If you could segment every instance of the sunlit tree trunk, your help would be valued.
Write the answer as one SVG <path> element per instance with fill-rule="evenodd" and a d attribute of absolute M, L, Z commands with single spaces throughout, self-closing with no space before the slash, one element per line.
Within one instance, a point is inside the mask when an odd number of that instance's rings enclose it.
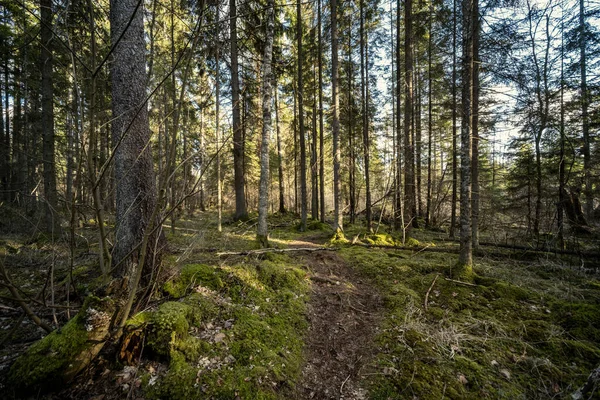
<path fill-rule="evenodd" d="M 302 8 L 302 2 L 296 2 L 296 12 L 297 58 L 297 86 L 298 108 L 299 139 L 300 155 L 300 181 L 301 203 L 301 223 L 300 230 L 305 232 L 307 224 L 307 188 L 306 165 L 306 142 L 305 138 L 303 94 L 304 90 L 303 83 L 303 66 L 304 62 L 303 49 Z"/>
<path fill-rule="evenodd" d="M 456 275 L 466 275 L 471 271 L 472 265 L 471 212 L 471 135 L 470 127 L 471 105 L 471 71 L 473 54 L 472 39 L 471 10 L 472 0 L 463 0 L 462 4 L 463 16 L 463 44 L 462 67 L 462 107 L 461 130 L 461 175 L 460 220 L 460 251 Z"/>
<path fill-rule="evenodd" d="M 271 66 L 272 64 L 275 4 L 274 0 L 268 0 L 267 5 L 266 38 L 263 59 L 262 84 L 262 112 L 263 122 L 261 142 L 260 161 L 259 205 L 258 209 L 259 213 L 257 232 L 257 239 L 262 247 L 268 247 L 268 226 L 267 222 L 269 191 L 269 144 L 272 127 L 271 128 L 272 94 L 273 75 Z"/>
<path fill-rule="evenodd" d="M 321 0 L 318 0 L 318 75 L 319 89 L 318 87 L 319 99 L 319 162 L 320 196 L 320 218 L 321 222 L 325 222 L 325 179 L 324 172 L 325 174 L 324 161 L 324 127 L 323 104 L 323 84 L 322 61 L 322 25 Z"/>
<path fill-rule="evenodd" d="M 246 200 L 244 182 L 244 145 L 240 112 L 240 93 L 239 82 L 238 59 L 237 26 L 237 15 L 236 0 L 229 0 L 230 12 L 230 28 L 231 62 L 231 74 L 232 108 L 233 138 L 234 172 L 235 208 L 234 220 L 246 220 L 248 216 L 246 205 Z"/>
<path fill-rule="evenodd" d="M 406 0 L 404 14 L 405 29 L 404 48 L 404 70 L 405 74 L 404 81 L 405 100 L 404 107 L 404 146 L 405 158 L 404 173 L 405 177 L 404 184 L 404 204 L 403 204 L 405 224 L 410 227 L 416 225 L 416 209 L 415 174 L 414 170 L 415 164 L 415 153 L 413 129 L 412 123 L 413 119 L 413 43 L 412 25 L 413 23 L 412 10 L 412 0 Z"/>
<path fill-rule="evenodd" d="M 451 217 L 449 233 L 449 237 L 453 239 L 455 237 L 456 221 L 456 213 L 458 198 L 458 154 L 457 131 L 457 72 L 456 68 L 457 62 L 456 58 L 457 50 L 457 0 L 453 0 L 453 24 L 452 39 L 453 47 L 452 56 L 453 60 L 452 65 L 452 189 L 451 212 Z"/>
<path fill-rule="evenodd" d="M 364 0 L 360 1 L 360 40 L 361 62 L 361 86 L 362 102 L 363 124 L 363 149 L 365 180 L 366 208 L 366 227 L 368 231 L 372 231 L 371 199 L 370 182 L 370 153 L 369 148 L 370 144 L 369 135 L 369 120 L 368 97 L 368 52 L 366 36 L 364 26 L 365 22 L 364 7 Z"/>
<path fill-rule="evenodd" d="M 332 124 L 333 150 L 333 167 L 334 191 L 333 195 L 334 199 L 334 222 L 333 227 L 336 232 L 343 232 L 343 218 L 341 204 L 341 190 L 340 161 L 341 155 L 339 139 L 340 132 L 339 113 L 339 91 L 338 68 L 338 48 L 337 25 L 337 0 L 331 0 L 330 4 L 331 10 L 331 29 L 332 63 L 332 113 L 333 117 Z"/>

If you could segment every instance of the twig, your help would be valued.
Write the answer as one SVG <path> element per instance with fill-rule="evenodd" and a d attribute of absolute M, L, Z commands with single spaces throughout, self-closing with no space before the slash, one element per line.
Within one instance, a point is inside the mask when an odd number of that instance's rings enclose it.
<path fill-rule="evenodd" d="M 429 288 L 426 293 L 424 301 L 424 309 L 426 313 L 428 309 L 428 300 L 430 293 L 436 282 L 440 274 L 438 273 L 435 277 Z"/>
<path fill-rule="evenodd" d="M 411 258 L 424 251 L 432 245 L 430 244 L 422 248 L 416 252 L 410 255 L 409 258 Z"/>
<path fill-rule="evenodd" d="M 472 287 L 477 287 L 478 285 L 466 282 L 461 281 L 448 278 L 443 278 L 447 281 L 454 282 L 452 283 L 460 284 Z"/>
<path fill-rule="evenodd" d="M 343 388 L 345 384 L 349 379 L 351 375 L 348 375 L 341 385 L 340 390 L 340 394 L 341 396 L 343 392 Z"/>
<path fill-rule="evenodd" d="M 340 283 L 340 281 L 336 280 L 330 278 L 317 275 L 311 275 L 310 278 L 310 280 L 317 282 L 324 283 L 328 283 L 334 285 L 339 285 Z"/>

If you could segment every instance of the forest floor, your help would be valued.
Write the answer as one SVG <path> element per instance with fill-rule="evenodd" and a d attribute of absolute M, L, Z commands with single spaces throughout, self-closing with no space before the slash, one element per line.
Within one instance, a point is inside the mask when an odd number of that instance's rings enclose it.
<path fill-rule="evenodd" d="M 56 382 L 51 394 L 28 393 L 38 398 L 57 399 L 69 398 L 103 400 L 126 398 L 139 399 L 441 399 L 525 399 L 570 398 L 600 363 L 600 276 L 597 270 L 581 269 L 579 260 L 546 253 L 483 247 L 475 258 L 475 281 L 468 284 L 449 279 L 456 257 L 457 244 L 443 239 L 443 234 L 416 229 L 408 246 L 399 246 L 398 237 L 385 233 L 369 236 L 359 224 L 347 226 L 345 233 L 353 243 L 330 239 L 334 234 L 328 226 L 312 221 L 308 232 L 298 233 L 295 216 L 272 216 L 270 242 L 277 251 L 259 253 L 252 221 L 244 224 L 225 223 L 223 233 L 216 232 L 214 215 L 208 214 L 178 222 L 176 230 L 166 229 L 170 250 L 164 261 L 172 277 L 154 300 L 128 322 L 127 345 L 108 347 L 89 368 L 69 383 Z M 0 235 L 0 255 L 11 280 L 36 313 L 50 324 L 64 325 L 98 283 L 97 248 L 93 226 L 79 228 L 72 256 L 67 241 L 50 242 L 42 237 L 8 233 Z M 10 397 L 19 395 L 13 384 L 28 378 L 15 377 L 10 365 L 45 333 L 22 314 L 5 287 L 0 288 L 0 391 Z M 600 391 L 594 386 L 584 398 L 600 398 Z"/>

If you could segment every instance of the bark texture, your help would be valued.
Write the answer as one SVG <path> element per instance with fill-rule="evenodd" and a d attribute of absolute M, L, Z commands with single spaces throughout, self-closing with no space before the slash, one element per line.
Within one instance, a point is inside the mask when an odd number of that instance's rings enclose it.
<path fill-rule="evenodd" d="M 138 265 L 142 249 L 140 248 L 145 231 L 157 227 L 151 220 L 157 201 L 155 178 L 150 144 L 150 134 L 146 96 L 146 84 L 145 45 L 142 4 L 137 0 L 111 0 L 110 5 L 111 38 L 114 47 L 114 57 L 111 67 L 113 98 L 112 110 L 113 114 L 112 128 L 113 142 L 116 146 L 115 155 L 116 203 L 116 221 L 115 246 L 113 254 L 113 262 L 117 276 L 132 277 L 137 268 L 143 268 L 142 280 L 147 281 L 155 264 L 156 245 L 159 240 L 149 239 L 144 265 Z"/>
<path fill-rule="evenodd" d="M 267 222 L 269 191 L 269 144 L 272 127 L 271 111 L 273 74 L 272 69 L 273 40 L 274 32 L 274 0 L 268 0 L 267 5 L 267 10 L 266 39 L 263 57 L 262 84 L 262 110 L 263 122 L 261 143 L 260 162 L 259 204 L 259 210 L 257 233 L 257 238 L 262 247 L 268 247 L 268 226 Z"/>

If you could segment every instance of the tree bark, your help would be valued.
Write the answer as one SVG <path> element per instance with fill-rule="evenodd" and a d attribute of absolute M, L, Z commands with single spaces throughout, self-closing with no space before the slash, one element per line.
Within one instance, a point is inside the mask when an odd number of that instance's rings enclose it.
<path fill-rule="evenodd" d="M 55 150 L 54 113 L 53 100 L 54 102 L 53 77 L 53 57 L 52 50 L 53 34 L 52 27 L 53 21 L 52 0 L 40 0 L 40 12 L 41 18 L 40 39 L 42 43 L 41 47 L 40 60 L 42 76 L 41 82 L 42 110 L 41 121 L 43 132 L 43 149 L 42 153 L 43 161 L 43 170 L 45 213 L 45 228 L 47 232 L 56 235 L 60 233 L 60 216 L 58 212 L 58 203 L 56 183 L 56 177 L 54 156 Z"/>
<path fill-rule="evenodd" d="M 300 231 L 305 231 L 307 226 L 307 188 L 306 165 L 306 144 L 304 124 L 303 87 L 303 72 L 302 70 L 304 61 L 303 57 L 303 48 L 302 9 L 302 3 L 297 1 L 296 13 L 297 55 L 297 77 L 298 113 L 299 135 L 300 159 L 300 181 L 301 203 L 301 222 Z"/>
<path fill-rule="evenodd" d="M 452 189 L 451 212 L 451 219 L 449 233 L 449 237 L 453 239 L 455 237 L 456 221 L 456 213 L 458 197 L 458 154 L 457 131 L 457 76 L 456 66 L 457 64 L 456 56 L 457 52 L 457 0 L 453 0 L 453 26 L 452 37 L 453 47 L 452 80 Z"/>
<path fill-rule="evenodd" d="M 479 210 L 480 196 L 479 173 L 479 74 L 479 68 L 480 64 L 479 55 L 479 39 L 480 35 L 479 12 L 478 0 L 473 0 L 472 7 L 472 50 L 471 93 L 471 122 L 472 144 L 471 164 L 472 184 L 471 212 L 472 246 L 474 251 L 477 251 L 479 247 Z"/>
<path fill-rule="evenodd" d="M 278 91 L 276 83 L 274 88 L 275 96 L 274 94 L 275 102 L 275 117 L 277 148 L 278 161 L 279 199 L 279 213 L 282 214 L 286 213 L 285 204 L 284 178 L 283 161 L 283 152 L 281 144 L 281 140 L 279 120 L 279 112 Z"/>
<path fill-rule="evenodd" d="M 363 121 L 363 150 L 366 199 L 366 228 L 370 233 L 372 230 L 371 196 L 370 185 L 370 157 L 369 122 L 368 93 L 368 52 L 366 36 L 364 25 L 365 24 L 364 5 L 364 0 L 360 0 L 360 38 L 361 60 L 361 85 Z"/>
<path fill-rule="evenodd" d="M 591 221 L 594 209 L 591 155 L 591 146 L 589 128 L 589 117 L 588 113 L 589 103 L 587 83 L 587 56 L 586 52 L 587 42 L 587 31 L 585 23 L 585 15 L 584 0 L 579 0 L 579 28 L 580 64 L 581 93 L 582 127 L 583 140 L 584 174 L 585 215 Z"/>
<path fill-rule="evenodd" d="M 416 216 L 415 210 L 416 206 L 415 177 L 414 169 L 415 163 L 415 151 L 412 128 L 413 114 L 413 41 L 412 26 L 413 22 L 412 13 L 412 0 L 406 0 L 405 4 L 404 17 L 405 27 L 404 50 L 405 61 L 404 64 L 405 77 L 404 88 L 405 93 L 404 116 L 404 141 L 405 163 L 404 199 L 403 210 L 404 218 L 406 227 L 409 228 L 417 224 L 415 220 Z"/>
<path fill-rule="evenodd" d="M 333 118 L 332 123 L 333 151 L 334 207 L 334 222 L 333 227 L 336 232 L 343 232 L 343 218 L 341 206 L 341 189 L 340 166 L 340 161 L 341 155 L 339 139 L 340 132 L 339 111 L 339 98 L 338 63 L 337 10 L 337 0 L 331 0 L 330 4 L 331 10 L 332 72 L 332 112 Z"/>
<path fill-rule="evenodd" d="M 318 90 L 319 94 L 319 163 L 320 197 L 320 218 L 321 222 L 325 222 L 325 188 L 324 165 L 324 127 L 323 104 L 323 84 L 322 61 L 322 19 L 321 0 L 318 0 L 318 76 L 319 86 Z"/>
<path fill-rule="evenodd" d="M 272 90 L 273 77 L 272 68 L 273 48 L 275 0 L 268 0 L 266 10 L 267 14 L 266 29 L 266 39 L 263 57 L 262 86 L 262 112 L 263 122 L 261 142 L 260 161 L 259 205 L 258 210 L 259 211 L 257 233 L 257 239 L 260 245 L 265 248 L 269 247 L 268 238 L 268 226 L 267 222 L 269 191 L 269 144 L 271 132 Z"/>
<path fill-rule="evenodd" d="M 472 267 L 471 213 L 471 134 L 470 130 L 471 114 L 471 90 L 472 44 L 472 38 L 471 11 L 472 1 L 479 1 L 477 0 L 463 0 L 462 4 L 463 16 L 463 44 L 462 67 L 462 107 L 461 130 L 461 187 L 460 210 L 460 251 L 457 270 L 457 275 L 468 275 Z"/>
<path fill-rule="evenodd" d="M 234 217 L 235 220 L 247 220 L 248 216 L 244 184 L 244 145 L 241 120 L 240 115 L 240 95 L 239 82 L 238 59 L 237 28 L 237 15 L 236 0 L 229 0 L 230 12 L 231 69 L 232 110 L 233 134 L 234 175 L 235 199 L 235 203 L 236 207 Z"/>
<path fill-rule="evenodd" d="M 160 258 L 158 250 L 158 230 L 151 235 L 146 250 L 142 245 L 142 239 L 148 234 L 147 229 L 157 229 L 156 222 L 152 219 L 156 214 L 157 195 L 150 142 L 150 134 L 146 95 L 146 83 L 145 44 L 143 20 L 143 11 L 138 0 L 111 0 L 110 18 L 112 43 L 114 47 L 114 57 L 111 66 L 113 104 L 112 109 L 113 114 L 112 127 L 113 142 L 116 146 L 115 153 L 116 205 L 116 221 L 115 244 L 113 260 L 114 269 L 117 276 L 131 278 L 136 273 L 146 278 L 151 275 Z"/>

